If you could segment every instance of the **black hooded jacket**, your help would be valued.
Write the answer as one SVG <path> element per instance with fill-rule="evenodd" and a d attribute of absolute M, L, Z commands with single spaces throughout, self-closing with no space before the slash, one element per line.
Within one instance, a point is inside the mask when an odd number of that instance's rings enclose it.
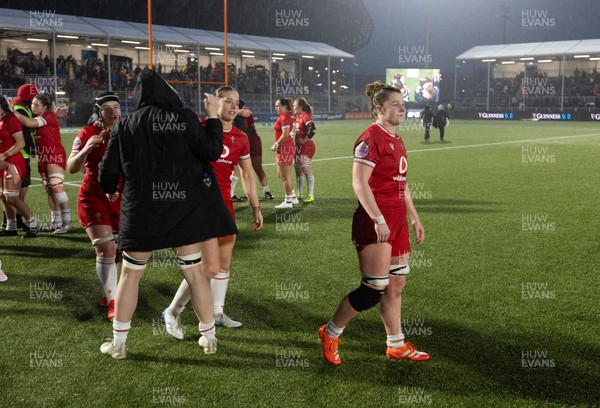
<path fill-rule="evenodd" d="M 222 125 L 218 119 L 207 119 L 205 129 L 201 126 L 196 115 L 191 110 L 183 108 L 183 103 L 176 91 L 154 71 L 149 71 L 138 80 L 134 92 L 134 100 L 137 110 L 113 127 L 105 155 L 99 167 L 99 179 L 105 193 L 116 192 L 119 176 L 123 176 L 123 187 L 120 218 L 119 248 L 123 250 L 147 251 L 196 243 L 215 237 L 238 233 L 234 222 L 225 205 L 209 161 L 217 160 L 222 152 Z"/>

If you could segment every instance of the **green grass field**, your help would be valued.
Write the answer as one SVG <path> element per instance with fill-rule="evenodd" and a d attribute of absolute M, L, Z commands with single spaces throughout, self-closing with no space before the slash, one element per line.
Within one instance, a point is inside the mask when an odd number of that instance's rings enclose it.
<path fill-rule="evenodd" d="M 270 184 L 277 200 L 261 202 L 266 225 L 261 232 L 250 232 L 250 209 L 246 203 L 237 204 L 240 233 L 234 254 L 226 313 L 245 324 L 242 329 L 218 329 L 219 352 L 208 357 L 197 344 L 196 320 L 190 309 L 182 317 L 188 331 L 183 342 L 166 336 L 160 317 L 182 279 L 171 258 L 161 252 L 149 263 L 129 338 L 127 360 L 115 361 L 99 353 L 99 345 L 111 335 L 111 327 L 98 303 L 99 293 L 92 246 L 78 223 L 74 232 L 61 236 L 42 234 L 38 239 L 0 238 L 0 258 L 10 280 L 0 284 L 1 370 L 0 407 L 149 407 L 160 406 L 219 407 L 393 407 L 397 406 L 484 407 L 600 406 L 600 310 L 597 293 L 600 219 L 597 215 L 600 127 L 593 123 L 451 121 L 445 143 L 422 144 L 422 132 L 409 123 L 400 130 L 409 153 L 409 181 L 426 234 L 425 244 L 413 247 L 412 267 L 403 299 L 403 320 L 407 339 L 432 356 L 429 362 L 388 361 L 385 357 L 385 333 L 376 308 L 365 312 L 347 326 L 340 351 L 345 364 L 333 368 L 322 361 L 316 330 L 329 319 L 341 297 L 358 285 L 357 259 L 350 237 L 351 217 L 356 204 L 351 186 L 352 144 L 368 122 L 326 122 L 319 125 L 314 170 L 316 177 L 315 202 L 286 211 L 274 211 L 283 193 L 275 174 L 274 157 L 268 150 L 273 130 L 260 126 Z M 27 198 L 41 222 L 47 222 L 49 210 L 38 180 Z M 78 175 L 67 177 L 71 208 L 75 217 Z M 75 131 L 63 131 L 64 145 L 70 147 Z"/>

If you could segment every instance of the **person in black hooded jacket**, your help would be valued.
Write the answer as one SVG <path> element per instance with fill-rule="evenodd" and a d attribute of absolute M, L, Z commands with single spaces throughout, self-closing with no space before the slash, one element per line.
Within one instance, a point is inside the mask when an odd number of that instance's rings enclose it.
<path fill-rule="evenodd" d="M 217 237 L 237 233 L 234 222 L 225 205 L 209 161 L 217 160 L 222 152 L 222 125 L 217 116 L 218 102 L 214 96 L 207 93 L 204 102 L 207 115 L 206 129 L 202 128 L 195 113 L 183 107 L 183 103 L 176 91 L 154 71 L 148 71 L 140 77 L 134 89 L 134 103 L 137 110 L 113 127 L 104 157 L 99 167 L 99 180 L 105 194 L 115 193 L 121 175 L 123 182 L 121 201 L 119 249 L 123 251 L 123 264 L 115 302 L 115 317 L 113 321 L 113 340 L 102 344 L 100 351 L 118 360 L 126 357 L 125 342 L 137 304 L 139 283 L 153 250 L 173 247 L 182 273 L 191 288 L 192 303 L 200 322 L 200 343 L 206 354 L 216 353 L 216 341 L 209 279 L 215 276 L 219 269 L 219 253 Z"/>

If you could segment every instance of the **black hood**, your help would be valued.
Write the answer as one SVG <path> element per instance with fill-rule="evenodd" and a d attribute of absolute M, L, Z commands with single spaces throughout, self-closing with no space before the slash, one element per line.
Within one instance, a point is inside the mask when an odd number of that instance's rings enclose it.
<path fill-rule="evenodd" d="M 150 70 L 139 77 L 134 89 L 133 102 L 137 109 L 147 106 L 151 106 L 172 109 L 179 109 L 183 108 L 183 102 L 178 94 L 159 74 L 152 70 Z"/>

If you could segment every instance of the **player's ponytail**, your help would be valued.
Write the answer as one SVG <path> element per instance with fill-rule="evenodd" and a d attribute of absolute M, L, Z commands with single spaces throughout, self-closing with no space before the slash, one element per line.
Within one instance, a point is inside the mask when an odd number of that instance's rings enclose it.
<path fill-rule="evenodd" d="M 392 93 L 401 93 L 400 89 L 394 86 L 388 85 L 377 81 L 367 84 L 365 89 L 365 93 L 369 98 L 369 109 L 374 120 L 377 118 L 376 106 L 383 106 L 384 104 Z"/>
<path fill-rule="evenodd" d="M 307 112 L 311 114 L 313 113 L 313 109 L 311 105 L 309 104 L 305 98 L 301 97 L 300 97 L 296 99 L 296 101 L 298 105 L 302 110 L 302 111 Z"/>

